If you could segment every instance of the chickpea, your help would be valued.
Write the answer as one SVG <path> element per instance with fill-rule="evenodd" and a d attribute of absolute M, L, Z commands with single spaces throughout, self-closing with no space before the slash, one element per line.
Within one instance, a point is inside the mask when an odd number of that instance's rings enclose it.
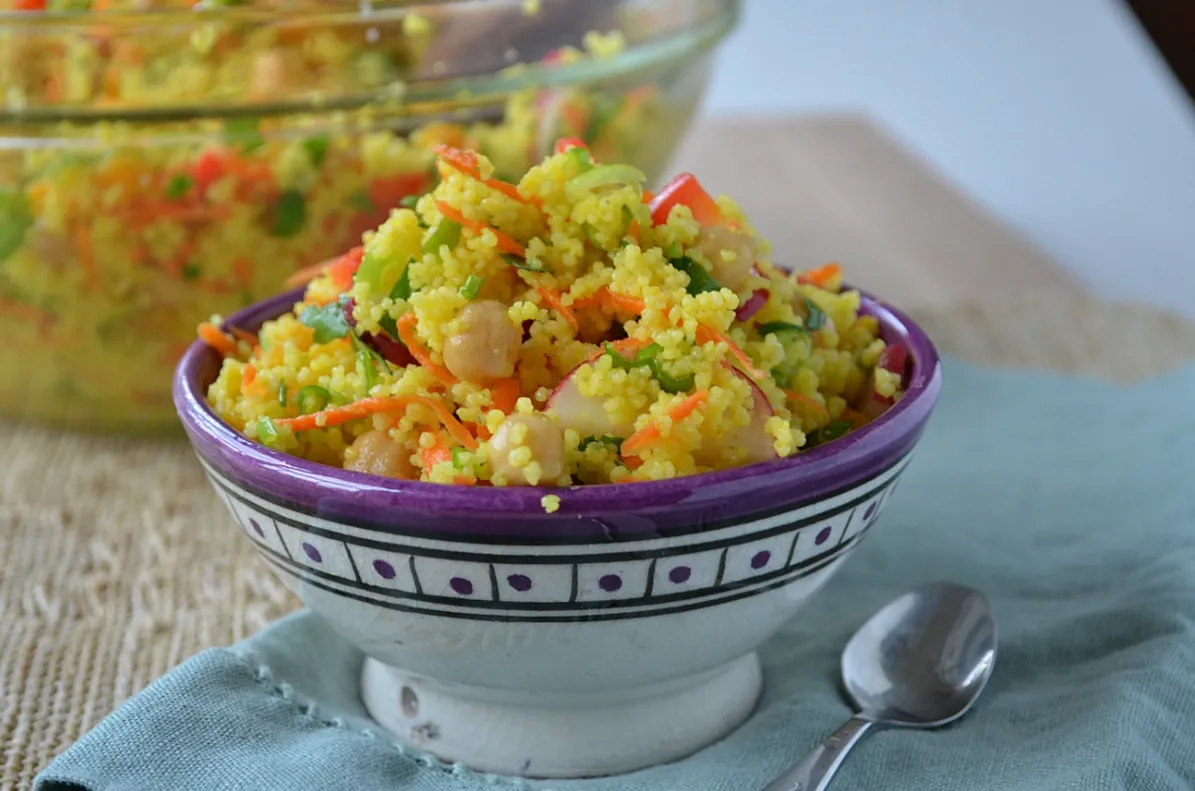
<path fill-rule="evenodd" d="M 489 448 L 490 465 L 493 473 L 501 475 L 511 485 L 534 485 L 540 483 L 553 483 L 566 472 L 563 430 L 552 420 L 543 414 L 515 414 L 506 419 L 490 441 Z M 510 460 L 511 452 L 522 447 L 530 449 L 530 464 L 518 467 Z M 540 471 L 539 478 L 533 482 L 527 479 L 528 467 L 537 463 Z"/>
<path fill-rule="evenodd" d="M 754 242 L 744 232 L 732 230 L 723 226 L 712 226 L 701 229 L 698 246 L 712 266 L 712 276 L 719 284 L 737 292 L 745 286 L 758 254 Z"/>
<path fill-rule="evenodd" d="M 418 478 L 418 472 L 410 460 L 408 450 L 393 439 L 385 431 L 373 430 L 359 436 L 352 444 L 346 456 L 344 468 L 352 471 L 392 478 L 413 479 Z"/>
<path fill-rule="evenodd" d="M 460 314 L 461 332 L 445 340 L 443 355 L 445 366 L 456 378 L 475 383 L 483 383 L 512 376 L 522 341 L 522 330 L 509 319 L 506 307 L 499 302 L 488 300 L 478 300 L 470 303 Z"/>

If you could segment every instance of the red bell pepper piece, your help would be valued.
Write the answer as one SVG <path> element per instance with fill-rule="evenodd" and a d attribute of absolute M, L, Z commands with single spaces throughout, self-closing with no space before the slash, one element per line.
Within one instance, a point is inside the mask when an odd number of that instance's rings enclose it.
<path fill-rule="evenodd" d="M 659 225 L 666 221 L 673 207 L 677 205 L 685 205 L 689 207 L 695 219 L 703 226 L 719 225 L 723 220 L 721 212 L 713 198 L 703 189 L 695 176 L 690 173 L 682 173 L 666 186 L 654 197 L 649 206 L 653 223 Z"/>
<path fill-rule="evenodd" d="M 564 137 L 557 140 L 555 146 L 555 154 L 562 154 L 572 148 L 582 148 L 588 150 L 588 147 L 583 140 L 575 137 Z"/>

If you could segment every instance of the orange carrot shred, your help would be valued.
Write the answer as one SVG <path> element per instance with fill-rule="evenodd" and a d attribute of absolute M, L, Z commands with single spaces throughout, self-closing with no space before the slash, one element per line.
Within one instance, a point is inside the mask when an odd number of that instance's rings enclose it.
<path fill-rule="evenodd" d="M 794 390 L 785 390 L 784 392 L 787 397 L 794 402 L 808 407 L 816 412 L 821 416 L 828 418 L 829 414 L 825 406 L 812 398 Z"/>
<path fill-rule="evenodd" d="M 243 370 L 242 383 L 242 388 L 243 390 L 251 386 L 256 379 L 257 375 L 257 369 L 251 364 L 247 364 Z"/>
<path fill-rule="evenodd" d="M 315 264 L 304 267 L 296 271 L 286 278 L 285 284 L 289 288 L 307 284 L 321 275 L 338 259 L 329 259 Z"/>
<path fill-rule="evenodd" d="M 608 291 L 610 303 L 617 309 L 623 310 L 630 313 L 641 314 L 646 308 L 645 302 L 641 299 L 622 294 L 612 291 Z"/>
<path fill-rule="evenodd" d="M 350 421 L 371 415 L 392 412 L 404 412 L 407 407 L 413 404 L 422 404 L 433 410 L 452 438 L 470 450 L 475 450 L 478 446 L 476 439 L 442 403 L 428 397 L 411 395 L 367 398 L 346 405 L 333 407 L 321 411 L 290 418 L 284 418 L 274 421 L 277 425 L 289 427 L 294 431 L 302 431 L 322 427 L 334 427 Z"/>
<path fill-rule="evenodd" d="M 748 355 L 726 335 L 704 324 L 699 323 L 697 328 L 696 337 L 698 344 L 704 344 L 710 342 L 727 344 L 729 352 L 736 358 L 743 367 L 744 371 L 757 380 L 764 378 L 766 374 L 755 367 Z"/>
<path fill-rule="evenodd" d="M 451 463 L 452 457 L 452 452 L 451 447 L 444 443 L 438 443 L 430 448 L 423 449 L 421 453 L 424 471 L 430 471 L 438 464 L 446 461 Z"/>
<path fill-rule="evenodd" d="M 810 271 L 798 275 L 798 282 L 802 283 L 815 285 L 819 287 L 824 288 L 831 284 L 833 280 L 841 275 L 841 266 L 837 263 L 829 263 Z"/>
<path fill-rule="evenodd" d="M 483 222 L 466 218 L 460 211 L 444 202 L 437 200 L 435 205 L 440 214 L 447 219 L 458 223 L 462 226 L 480 234 L 486 231 L 493 233 L 497 239 L 497 246 L 500 251 L 521 257 L 525 256 L 525 249 L 523 245 L 505 233 L 488 225 Z"/>
<path fill-rule="evenodd" d="M 574 332 L 578 331 L 580 327 L 578 321 L 571 308 L 563 303 L 561 295 L 557 290 L 541 286 L 537 290 L 543 298 L 568 324 Z"/>
<path fill-rule="evenodd" d="M 653 422 L 633 434 L 622 443 L 621 452 L 624 456 L 638 455 L 658 441 L 662 435 L 658 423 Z M 708 399 L 709 390 L 700 390 L 684 399 L 668 410 L 668 415 L 674 423 L 680 422 L 689 416 L 703 403 Z"/>
<path fill-rule="evenodd" d="M 235 355 L 239 352 L 234 341 L 212 323 L 205 322 L 199 325 L 198 332 L 200 338 L 208 345 L 226 357 Z"/>
<path fill-rule="evenodd" d="M 415 331 L 416 317 L 413 312 L 408 312 L 399 319 L 396 324 L 400 339 L 411 354 L 422 367 L 426 368 L 438 379 L 447 386 L 455 385 L 458 380 L 447 368 L 434 362 L 431 357 L 430 353 L 422 343 Z"/>
<path fill-rule="evenodd" d="M 495 382 L 490 388 L 491 394 L 491 407 L 500 410 L 506 415 L 512 415 L 515 411 L 517 400 L 521 394 L 521 382 L 516 376 Z M 479 425 L 479 429 L 484 427 Z"/>
<path fill-rule="evenodd" d="M 258 337 L 254 334 L 246 330 L 233 326 L 228 326 L 228 333 L 236 339 L 244 342 L 253 347 L 259 347 Z"/>

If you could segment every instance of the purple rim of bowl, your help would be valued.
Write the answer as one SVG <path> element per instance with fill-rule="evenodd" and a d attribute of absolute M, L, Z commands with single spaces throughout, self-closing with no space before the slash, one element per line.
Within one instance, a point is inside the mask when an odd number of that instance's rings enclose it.
<path fill-rule="evenodd" d="M 517 544 L 604 543 L 690 534 L 787 511 L 858 486 L 902 461 L 920 439 L 941 387 L 940 357 L 928 336 L 903 313 L 864 293 L 860 312 L 877 317 L 885 341 L 903 343 L 913 358 L 905 396 L 878 419 L 840 439 L 789 458 L 669 480 L 563 488 L 469 487 L 380 478 L 304 460 L 266 448 L 249 440 L 221 420 L 207 403 L 204 392 L 219 370 L 219 355 L 198 340 L 187 349 L 175 372 L 172 398 L 197 455 L 215 470 L 262 499 L 329 520 L 390 534 L 470 543 Z M 255 332 L 263 322 L 291 309 L 303 296 L 300 287 L 246 308 L 229 317 L 226 323 Z M 549 493 L 561 496 L 559 511 L 546 514 L 540 500 Z"/>

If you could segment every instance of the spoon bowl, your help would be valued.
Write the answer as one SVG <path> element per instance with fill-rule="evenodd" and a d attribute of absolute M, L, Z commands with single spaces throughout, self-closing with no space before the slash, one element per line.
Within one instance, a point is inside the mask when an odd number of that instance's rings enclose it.
<path fill-rule="evenodd" d="M 936 728 L 957 720 L 971 708 L 989 679 L 995 664 L 997 637 L 994 615 L 986 597 L 974 588 L 942 582 L 926 585 L 896 598 L 871 617 L 852 637 L 841 656 L 842 687 L 859 712 L 797 765 L 772 782 L 765 791 L 824 791 L 850 749 L 869 731 L 877 727 Z"/>

